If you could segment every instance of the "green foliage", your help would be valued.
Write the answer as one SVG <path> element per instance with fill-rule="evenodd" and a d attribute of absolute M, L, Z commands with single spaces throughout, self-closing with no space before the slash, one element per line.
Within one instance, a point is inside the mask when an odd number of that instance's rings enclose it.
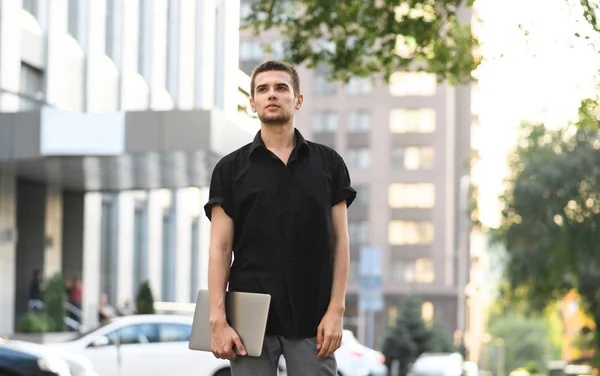
<path fill-rule="evenodd" d="M 448 353 L 453 352 L 457 350 L 452 338 L 449 332 L 438 319 L 434 319 L 430 329 L 430 336 L 427 350 L 430 352 L 444 353 Z"/>
<path fill-rule="evenodd" d="M 137 296 L 136 301 L 136 314 L 155 314 L 154 299 L 152 291 L 150 286 L 149 281 L 146 281 L 140 285 Z"/>
<path fill-rule="evenodd" d="M 505 351 L 505 368 L 507 372 L 529 365 L 536 364 L 538 369 L 548 361 L 553 358 L 553 354 L 549 338 L 549 326 L 547 322 L 539 317 L 535 318 L 533 317 L 529 318 L 518 314 L 508 314 L 490 319 L 488 331 L 493 338 L 501 338 L 503 342 L 503 351 Z M 487 369 L 497 369 L 498 354 L 501 350 L 494 341 L 484 348 L 484 364 Z"/>
<path fill-rule="evenodd" d="M 389 368 L 394 360 L 399 360 L 399 375 L 405 375 L 408 371 L 408 366 L 412 363 L 424 352 L 454 352 L 456 349 L 452 341 L 449 333 L 443 325 L 435 319 L 430 327 L 424 321 L 422 317 L 422 303 L 421 299 L 415 296 L 408 296 L 399 312 L 394 325 L 388 328 L 384 341 L 382 352 L 385 356 Z"/>
<path fill-rule="evenodd" d="M 243 27 L 251 28 L 257 36 L 270 29 L 277 29 L 287 39 L 284 47 L 287 60 L 294 64 L 306 64 L 310 69 L 324 64 L 332 69 L 334 78 L 346 82 L 352 76 L 366 77 L 383 74 L 386 79 L 396 70 L 421 70 L 437 74 L 439 80 L 448 80 L 451 84 L 468 83 L 473 79 L 471 74 L 481 60 L 473 54 L 479 42 L 472 36 L 470 24 L 459 18 L 459 6 L 465 2 L 458 0 L 408 0 L 401 1 L 383 0 L 379 1 L 351 0 L 341 1 L 319 0 L 254 0 L 252 7 L 253 12 L 242 22 Z M 471 6 L 473 1 L 467 1 L 467 6 Z"/>
<path fill-rule="evenodd" d="M 526 302 L 530 309 L 539 312 L 559 300 L 571 290 L 575 290 L 581 297 L 584 310 L 596 322 L 595 348 L 600 351 L 600 288 L 600 172 L 600 141 L 595 101 L 585 101 L 580 109 L 580 119 L 578 125 L 552 132 L 541 125 L 524 124 L 524 134 L 510 160 L 511 175 L 507 182 L 507 189 L 501 197 L 503 206 L 501 226 L 493 232 L 494 238 L 506 249 L 505 282 L 501 295 L 509 302 Z"/>
<path fill-rule="evenodd" d="M 64 323 L 64 319 L 66 315 L 66 310 L 65 305 L 67 301 L 67 295 L 65 283 L 63 277 L 58 273 L 53 276 L 48 282 L 46 287 L 43 293 L 44 309 L 49 319 L 49 331 L 58 332 L 63 332 L 66 328 Z"/>
<path fill-rule="evenodd" d="M 19 317 L 16 324 L 16 328 L 17 332 L 24 333 L 42 333 L 49 332 L 52 324 L 50 318 L 45 314 L 31 312 L 33 313 L 27 313 Z"/>

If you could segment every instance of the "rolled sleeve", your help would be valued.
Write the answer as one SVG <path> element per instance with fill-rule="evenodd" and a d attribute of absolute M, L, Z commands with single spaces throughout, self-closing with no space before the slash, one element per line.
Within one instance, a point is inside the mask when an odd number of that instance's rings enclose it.
<path fill-rule="evenodd" d="M 332 204 L 334 206 L 341 202 L 346 201 L 346 206 L 349 207 L 356 197 L 357 192 L 352 188 L 351 183 L 350 175 L 346 165 L 341 156 L 335 152 L 333 160 L 333 181 Z"/>
<path fill-rule="evenodd" d="M 213 171 L 210 183 L 209 194 L 209 198 L 204 207 L 205 214 L 209 220 L 211 220 L 212 214 L 212 209 L 214 205 L 218 205 L 222 207 L 225 212 L 229 217 L 233 216 L 231 177 L 228 166 L 230 164 L 224 158 L 218 162 Z"/>

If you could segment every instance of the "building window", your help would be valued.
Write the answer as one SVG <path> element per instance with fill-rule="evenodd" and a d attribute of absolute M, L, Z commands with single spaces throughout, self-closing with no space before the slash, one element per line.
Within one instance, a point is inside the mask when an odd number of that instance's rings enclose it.
<path fill-rule="evenodd" d="M 391 245 L 416 245 L 429 244 L 433 241 L 434 235 L 434 228 L 432 223 L 428 221 L 402 221 L 398 220 L 396 221 L 390 221 L 388 229 L 388 240 Z"/>
<path fill-rule="evenodd" d="M 421 258 L 416 260 L 415 261 L 415 278 L 416 282 L 423 283 L 430 283 L 434 282 L 435 276 L 433 263 L 431 259 L 425 258 Z"/>
<path fill-rule="evenodd" d="M 370 235 L 369 222 L 365 221 L 360 222 L 348 222 L 348 228 L 350 244 L 357 245 L 366 245 L 370 243 Z"/>
<path fill-rule="evenodd" d="M 435 203 L 435 185 L 432 183 L 394 183 L 389 186 L 388 193 L 388 201 L 391 208 L 432 208 Z"/>
<path fill-rule="evenodd" d="M 434 282 L 435 277 L 432 259 L 421 258 L 414 260 L 396 260 L 391 262 L 390 267 L 390 273 L 392 281 L 403 282 L 430 283 Z M 433 318 L 433 308 L 431 308 L 430 314 Z"/>
<path fill-rule="evenodd" d="M 346 162 L 349 169 L 366 169 L 370 167 L 370 150 L 367 148 L 348 148 L 346 155 Z"/>
<path fill-rule="evenodd" d="M 337 126 L 338 120 L 336 112 L 327 110 L 313 112 L 312 117 L 312 129 L 314 133 L 333 133 L 337 130 Z"/>
<path fill-rule="evenodd" d="M 356 198 L 356 203 L 363 205 L 368 206 L 370 202 L 370 187 L 365 185 L 361 185 L 363 186 L 355 186 L 355 189 L 357 193 Z"/>
<path fill-rule="evenodd" d="M 368 95 L 372 93 L 373 85 L 372 79 L 367 77 L 368 78 L 356 77 L 352 77 L 346 86 L 347 93 L 352 96 L 363 95 Z"/>
<path fill-rule="evenodd" d="M 37 19 L 39 8 L 39 4 L 38 0 L 23 0 L 22 6 L 24 10 L 25 10 L 36 17 Z"/>
<path fill-rule="evenodd" d="M 390 131 L 393 133 L 433 133 L 436 128 L 436 115 L 434 109 L 426 108 L 419 109 L 394 109 L 390 111 Z"/>
<path fill-rule="evenodd" d="M 432 303 L 428 301 L 427 301 L 423 303 L 422 308 L 422 318 L 425 322 L 429 324 L 432 323 L 434 316 L 434 307 Z"/>
<path fill-rule="evenodd" d="M 433 147 L 418 147 L 397 147 L 392 149 L 391 157 L 392 159 L 391 163 L 392 167 L 411 171 L 416 170 L 428 170 L 434 168 L 435 150 Z"/>
<path fill-rule="evenodd" d="M 329 75 L 324 73 L 316 73 L 314 76 L 314 90 L 315 94 L 320 95 L 332 95 L 336 93 L 337 87 L 336 83 L 328 79 Z"/>
<path fill-rule="evenodd" d="M 347 125 L 346 129 L 348 133 L 369 133 L 371 126 L 371 115 L 369 111 L 363 110 L 349 112 L 347 118 Z"/>
<path fill-rule="evenodd" d="M 435 74 L 423 72 L 395 72 L 390 76 L 389 85 L 389 93 L 393 96 L 432 96 L 436 94 L 437 84 L 437 79 Z"/>
<path fill-rule="evenodd" d="M 21 67 L 21 93 L 20 107 L 21 111 L 34 110 L 39 109 L 44 102 L 44 73 L 42 71 L 22 62 Z"/>
<path fill-rule="evenodd" d="M 77 39 L 78 37 L 78 33 L 79 11 L 78 13 L 79 7 L 79 0 L 69 0 L 68 5 L 68 33 Z M 107 3 L 111 1 L 107 0 Z"/>
<path fill-rule="evenodd" d="M 262 60 L 264 53 L 264 49 L 261 41 L 256 39 L 241 39 L 240 42 L 240 60 L 245 61 L 253 61 Z"/>
<path fill-rule="evenodd" d="M 414 262 L 407 260 L 400 260 L 398 261 L 392 261 L 390 268 L 390 276 L 393 281 L 408 282 L 413 282 L 415 274 L 414 266 Z"/>

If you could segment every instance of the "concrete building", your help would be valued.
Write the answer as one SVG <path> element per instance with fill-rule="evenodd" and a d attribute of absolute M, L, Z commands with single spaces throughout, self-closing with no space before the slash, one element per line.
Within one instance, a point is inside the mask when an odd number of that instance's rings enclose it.
<path fill-rule="evenodd" d="M 100 294 L 106 293 L 110 302 L 117 306 L 134 297 L 139 282 L 149 280 L 157 300 L 191 302 L 197 289 L 206 285 L 209 224 L 201 212 L 213 166 L 222 155 L 251 140 L 257 124 L 245 113 L 249 80 L 238 68 L 239 4 L 222 0 L 16 0 L 0 2 L 0 235 L 0 333 L 11 333 L 19 316 L 27 310 L 28 288 L 33 270 L 39 268 L 47 278 L 59 272 L 66 278 L 81 276 L 83 284 L 83 326 L 95 326 Z"/>
<path fill-rule="evenodd" d="M 361 246 L 376 246 L 382 248 L 384 310 L 376 315 L 376 328 L 380 332 L 389 321 L 393 321 L 402 298 L 411 293 L 420 294 L 426 302 L 426 313 L 437 317 L 451 330 L 466 331 L 465 290 L 469 274 L 469 226 L 466 213 L 467 191 L 464 176 L 468 175 L 468 165 L 470 154 L 470 131 L 472 121 L 470 87 L 455 87 L 437 83 L 435 76 L 424 73 L 396 72 L 388 83 L 378 79 L 356 79 L 344 86 L 326 81 L 328 74 L 326 69 L 308 70 L 299 66 L 301 86 L 305 99 L 302 110 L 297 114 L 296 125 L 308 139 L 331 146 L 343 155 L 350 170 L 353 183 L 358 192 L 358 198 L 349 211 L 349 228 L 351 243 L 351 270 L 347 301 L 347 324 L 365 341 L 364 314 L 358 308 L 358 275 Z M 249 31 L 243 30 L 240 37 L 240 68 L 249 75 L 253 67 L 268 59 L 285 59 L 281 36 L 275 31 L 270 31 L 257 38 Z M 251 11 L 248 1 L 242 0 L 241 16 Z M 468 20 L 469 12 L 462 9 L 461 17 Z"/>

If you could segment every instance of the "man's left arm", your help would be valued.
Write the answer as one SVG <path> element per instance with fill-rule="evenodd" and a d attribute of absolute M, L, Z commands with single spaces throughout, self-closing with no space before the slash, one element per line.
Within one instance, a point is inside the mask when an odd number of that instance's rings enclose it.
<path fill-rule="evenodd" d="M 317 349 L 319 349 L 318 358 L 323 359 L 329 356 L 340 347 L 343 331 L 343 319 L 345 308 L 346 287 L 348 279 L 350 258 L 350 251 L 347 218 L 347 204 L 345 200 L 335 205 L 332 209 L 332 228 L 334 244 L 333 253 L 333 276 L 331 296 L 327 311 L 319 326 L 317 334 Z"/>
<path fill-rule="evenodd" d="M 333 276 L 331 296 L 327 311 L 322 319 L 317 331 L 317 339 L 318 359 L 325 359 L 340 347 L 343 333 L 343 319 L 345 308 L 346 285 L 348 280 L 350 257 L 350 252 L 347 213 L 347 209 L 352 203 L 356 196 L 356 191 L 352 188 L 349 172 L 343 160 L 339 154 L 335 153 L 332 156 L 332 190 L 331 203 L 332 207 L 333 265 Z"/>

